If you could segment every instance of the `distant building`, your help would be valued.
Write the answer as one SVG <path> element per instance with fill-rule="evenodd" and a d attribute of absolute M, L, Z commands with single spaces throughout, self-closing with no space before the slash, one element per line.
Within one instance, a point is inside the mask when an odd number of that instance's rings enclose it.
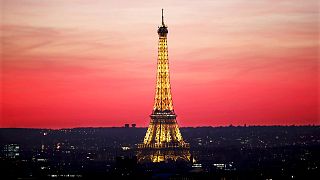
<path fill-rule="evenodd" d="M 213 166 L 216 170 L 220 170 L 233 171 L 237 169 L 233 166 L 233 162 L 229 162 L 231 163 L 225 163 L 213 164 Z"/>
<path fill-rule="evenodd" d="M 3 151 L 4 157 L 8 158 L 12 158 L 12 159 L 16 158 L 20 156 L 20 148 L 18 144 L 6 144 L 5 146 L 4 144 Z"/>

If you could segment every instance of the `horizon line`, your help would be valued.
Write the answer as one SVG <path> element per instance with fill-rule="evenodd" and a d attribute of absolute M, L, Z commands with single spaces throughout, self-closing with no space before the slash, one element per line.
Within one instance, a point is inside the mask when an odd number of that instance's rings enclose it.
<path fill-rule="evenodd" d="M 121 126 L 95 126 L 97 127 L 91 126 L 82 126 L 84 127 L 78 126 L 80 127 L 61 128 L 50 128 L 32 127 L 0 127 L 0 129 L 32 129 L 51 130 L 57 130 L 76 129 L 81 129 L 106 128 L 125 128 L 129 129 L 140 128 L 149 128 L 146 126 L 138 126 L 134 127 L 130 126 L 129 127 Z M 235 125 L 229 124 L 231 125 L 219 126 L 182 126 L 178 128 L 218 128 L 237 127 L 320 127 L 320 124 L 316 124 L 300 125 L 294 125 L 296 124 L 288 125 Z"/>

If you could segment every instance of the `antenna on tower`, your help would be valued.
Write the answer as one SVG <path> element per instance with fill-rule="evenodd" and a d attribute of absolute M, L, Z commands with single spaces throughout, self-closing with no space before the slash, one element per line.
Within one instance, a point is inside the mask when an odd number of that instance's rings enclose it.
<path fill-rule="evenodd" d="M 162 10 L 162 26 L 165 26 L 164 21 L 163 12 L 163 8 Z"/>

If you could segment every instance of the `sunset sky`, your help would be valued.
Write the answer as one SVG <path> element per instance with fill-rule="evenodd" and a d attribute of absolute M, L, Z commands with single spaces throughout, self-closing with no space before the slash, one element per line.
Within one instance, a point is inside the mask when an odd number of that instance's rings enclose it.
<path fill-rule="evenodd" d="M 175 111 L 180 126 L 261 125 L 297 125 L 320 124 L 319 91 L 319 0 L 254 0 L 179 0 L 173 1 L 125 0 L 0 0 L 1 4 L 1 99 L 1 116 L 0 127 L 25 127 L 56 128 L 122 126 L 126 123 L 134 123 L 143 127 L 149 124 L 155 90 L 157 51 L 157 27 L 161 25 L 161 8 L 164 8 L 165 22 L 168 26 L 168 42 L 172 92 Z"/>

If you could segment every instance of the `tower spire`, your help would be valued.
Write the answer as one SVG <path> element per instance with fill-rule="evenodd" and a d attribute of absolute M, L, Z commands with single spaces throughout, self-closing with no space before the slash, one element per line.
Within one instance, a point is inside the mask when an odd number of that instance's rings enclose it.
<path fill-rule="evenodd" d="M 165 26 L 164 22 L 163 9 L 162 10 L 162 26 Z"/>

